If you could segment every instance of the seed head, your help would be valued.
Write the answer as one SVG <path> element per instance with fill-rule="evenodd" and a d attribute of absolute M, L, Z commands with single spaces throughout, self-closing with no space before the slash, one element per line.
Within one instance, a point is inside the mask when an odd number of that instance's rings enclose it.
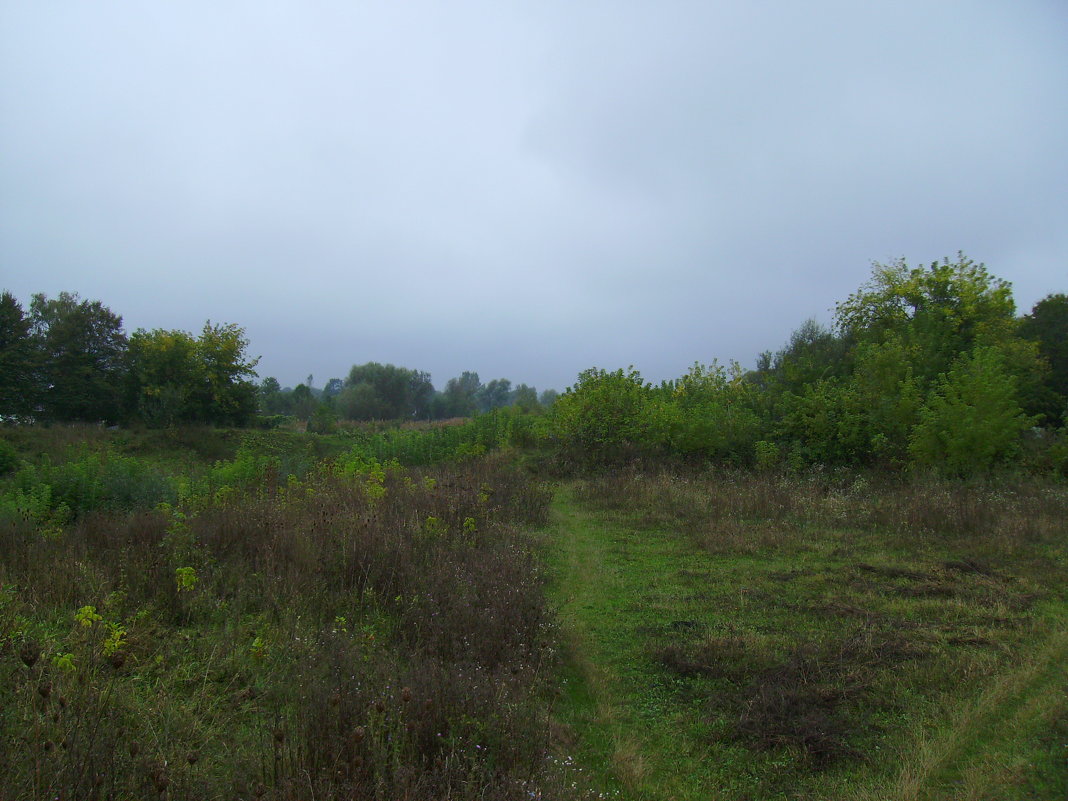
<path fill-rule="evenodd" d="M 27 640 L 21 647 L 19 653 L 20 658 L 27 668 L 32 668 L 40 658 L 41 650 L 37 643 L 31 640 Z"/>

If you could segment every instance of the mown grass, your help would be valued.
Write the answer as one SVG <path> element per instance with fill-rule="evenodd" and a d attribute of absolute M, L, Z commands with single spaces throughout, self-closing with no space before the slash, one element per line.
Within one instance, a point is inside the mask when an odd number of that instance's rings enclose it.
<path fill-rule="evenodd" d="M 565 740 L 600 777 L 604 789 L 637 799 L 776 798 L 1054 798 L 1068 786 L 1065 740 L 1048 735 L 1063 725 L 1068 684 L 1068 493 L 1063 486 L 1009 481 L 973 484 L 851 476 L 784 477 L 756 474 L 689 476 L 663 473 L 608 477 L 572 484 L 558 493 L 555 507 L 554 598 L 562 619 L 570 683 L 560 708 Z"/>

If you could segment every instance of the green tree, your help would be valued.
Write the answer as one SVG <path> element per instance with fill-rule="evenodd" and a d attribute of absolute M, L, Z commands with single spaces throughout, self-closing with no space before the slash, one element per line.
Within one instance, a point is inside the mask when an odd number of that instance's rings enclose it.
<path fill-rule="evenodd" d="M 473 415 L 477 409 L 476 399 L 482 386 L 477 372 L 464 371 L 459 377 L 449 379 L 441 396 L 439 417 L 467 417 Z"/>
<path fill-rule="evenodd" d="M 312 392 L 310 385 L 301 383 L 293 389 L 290 397 L 291 401 L 291 413 L 295 415 L 298 419 L 306 421 L 310 419 L 318 407 L 318 403 Z"/>
<path fill-rule="evenodd" d="M 858 345 L 854 357 L 855 365 L 850 381 L 850 413 L 856 419 L 858 446 L 862 451 L 867 450 L 871 459 L 891 465 L 902 465 L 907 458 L 907 443 L 912 428 L 918 421 L 923 399 L 923 393 L 904 345 L 898 337 L 891 335 L 882 342 L 866 342 Z"/>
<path fill-rule="evenodd" d="M 957 262 L 934 262 L 927 268 L 909 268 L 903 258 L 888 265 L 874 263 L 872 279 L 845 301 L 836 305 L 837 324 L 842 336 L 857 342 L 882 342 L 891 336 L 899 338 L 919 380 L 929 382 L 946 372 L 959 356 L 977 346 L 1002 346 L 1009 350 L 1008 342 L 1016 337 L 1015 308 L 1010 284 L 991 275 L 985 267 L 959 253 Z M 1032 365 L 1019 365 L 1017 373 L 1032 369 Z M 1022 351 L 1018 356 L 1022 363 L 1028 358 Z"/>
<path fill-rule="evenodd" d="M 341 414 L 350 419 L 364 420 L 379 419 L 408 419 L 429 417 L 434 390 L 428 373 L 388 364 L 370 362 L 363 365 L 354 365 L 345 381 L 345 387 L 337 398 L 337 407 Z"/>
<path fill-rule="evenodd" d="M 122 415 L 127 340 L 122 328 L 122 318 L 97 301 L 82 301 L 77 294 L 64 292 L 53 300 L 40 293 L 33 296 L 30 308 L 31 331 L 41 356 L 41 403 L 46 417 L 62 421 L 116 422 Z"/>
<path fill-rule="evenodd" d="M 707 366 L 695 363 L 688 373 L 675 382 L 665 385 L 670 444 L 673 450 L 679 453 L 744 464 L 751 460 L 762 429 L 761 422 L 751 405 L 750 386 L 743 380 L 742 371 L 736 363 L 729 370 L 715 363 Z"/>
<path fill-rule="evenodd" d="M 629 457 L 659 452 L 667 438 L 666 425 L 662 405 L 655 396 L 652 389 L 633 368 L 611 372 L 592 367 L 579 375 L 578 381 L 555 401 L 550 416 L 553 435 L 560 449 L 570 457 L 589 464 L 614 464 Z"/>
<path fill-rule="evenodd" d="M 227 425 L 244 425 L 250 419 L 263 395 L 252 381 L 256 360 L 245 355 L 248 343 L 241 328 L 235 325 L 213 325 L 208 321 L 199 338 L 180 330 L 138 330 L 130 337 L 127 379 L 127 407 L 129 415 L 151 425 L 169 425 L 179 422 L 203 422 Z"/>
<path fill-rule="evenodd" d="M 776 437 L 788 451 L 793 463 L 851 464 L 866 461 L 870 456 L 870 447 L 865 418 L 861 412 L 855 385 L 849 380 L 833 377 L 806 384 L 797 392 L 786 392 L 777 400 L 776 409 L 778 417 L 775 421 Z"/>
<path fill-rule="evenodd" d="M 1042 414 L 1048 423 L 1068 425 L 1068 294 L 1051 294 L 1036 303 L 1031 312 L 1021 320 L 1020 335 L 1037 344 L 1039 354 L 1046 362 L 1049 368 L 1037 392 L 1029 404 L 1029 410 Z"/>
<path fill-rule="evenodd" d="M 283 392 L 281 386 L 276 377 L 268 377 L 263 379 L 257 388 L 258 410 L 267 415 L 283 414 L 288 411 L 288 399 L 287 394 Z"/>
<path fill-rule="evenodd" d="M 339 378 L 331 378 L 326 383 L 322 391 L 322 399 L 327 400 L 336 396 L 340 393 L 344 386 L 343 381 Z"/>
<path fill-rule="evenodd" d="M 203 379 L 196 338 L 184 331 L 156 329 L 150 332 L 139 328 L 129 339 L 129 367 L 127 375 L 127 408 L 129 416 L 137 418 L 150 425 L 165 426 L 190 419 L 193 413 L 190 400 Z"/>
<path fill-rule="evenodd" d="M 486 412 L 511 405 L 512 401 L 512 389 L 510 379 L 492 379 L 480 389 L 476 396 L 476 401 L 479 411 Z"/>
<path fill-rule="evenodd" d="M 197 356 L 200 367 L 200 380 L 190 400 L 195 418 L 207 422 L 228 425 L 246 425 L 256 411 L 257 388 L 252 379 L 256 377 L 255 367 L 259 360 L 248 356 L 247 351 L 249 343 L 242 328 L 234 324 L 212 324 L 209 319 L 197 341 Z"/>
<path fill-rule="evenodd" d="M 11 416 L 28 416 L 33 413 L 40 390 L 38 372 L 38 363 L 31 333 L 31 322 L 25 315 L 21 305 L 10 292 L 4 291 L 0 297 L 0 418 Z"/>
<path fill-rule="evenodd" d="M 530 412 L 540 410 L 540 405 L 536 388 L 521 383 L 516 386 L 512 394 L 512 404 L 524 412 Z"/>
<path fill-rule="evenodd" d="M 1002 355 L 995 347 L 978 348 L 958 359 L 953 368 L 940 378 L 920 412 L 920 421 L 913 429 L 909 443 L 909 452 L 917 464 L 935 467 L 945 472 L 960 475 L 985 470 L 1015 454 L 1018 449 L 1022 432 L 1034 424 L 1034 419 L 1024 414 L 1017 400 L 1014 376 L 1004 367 Z"/>
<path fill-rule="evenodd" d="M 844 376 L 848 371 L 847 353 L 849 346 L 848 338 L 837 336 L 832 330 L 809 318 L 793 332 L 787 345 L 776 353 L 768 366 L 771 380 L 776 391 L 798 391 L 804 386 L 821 379 Z"/>

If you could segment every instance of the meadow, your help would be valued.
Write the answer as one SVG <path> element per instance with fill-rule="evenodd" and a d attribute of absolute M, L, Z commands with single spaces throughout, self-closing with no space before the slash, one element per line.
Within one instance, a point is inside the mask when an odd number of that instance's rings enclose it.
<path fill-rule="evenodd" d="M 189 427 L 110 430 L 93 427 L 13 427 L 0 431 L 7 467 L 0 486 L 0 798 L 489 799 L 1054 799 L 1068 786 L 1068 489 L 1061 479 L 1012 474 L 966 479 L 849 469 L 712 469 L 662 463 L 575 472 L 538 444 L 538 419 L 500 413 L 453 426 L 316 434 Z"/>

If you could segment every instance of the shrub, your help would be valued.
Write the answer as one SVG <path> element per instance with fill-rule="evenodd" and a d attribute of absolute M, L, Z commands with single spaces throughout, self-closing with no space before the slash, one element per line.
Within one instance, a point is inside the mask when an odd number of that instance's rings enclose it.
<path fill-rule="evenodd" d="M 0 475 L 4 475 L 14 471 L 18 467 L 19 461 L 18 453 L 13 445 L 5 439 L 0 439 Z"/>
<path fill-rule="evenodd" d="M 1017 401 L 1014 378 L 1004 368 L 999 352 L 993 348 L 978 348 L 957 361 L 953 369 L 941 378 L 920 413 L 920 421 L 913 429 L 909 445 L 910 455 L 917 464 L 932 466 L 946 473 L 960 475 L 989 469 L 997 462 L 1016 454 L 1019 448 L 1021 435 L 1035 420 L 1024 414 Z"/>
<path fill-rule="evenodd" d="M 555 402 L 550 413 L 553 435 L 559 448 L 568 456 L 584 464 L 599 465 L 618 463 L 631 457 L 649 454 L 661 449 L 666 439 L 666 418 L 664 406 L 655 397 L 652 389 L 633 368 L 608 372 L 602 369 L 590 368 L 580 374 L 578 382 Z"/>

